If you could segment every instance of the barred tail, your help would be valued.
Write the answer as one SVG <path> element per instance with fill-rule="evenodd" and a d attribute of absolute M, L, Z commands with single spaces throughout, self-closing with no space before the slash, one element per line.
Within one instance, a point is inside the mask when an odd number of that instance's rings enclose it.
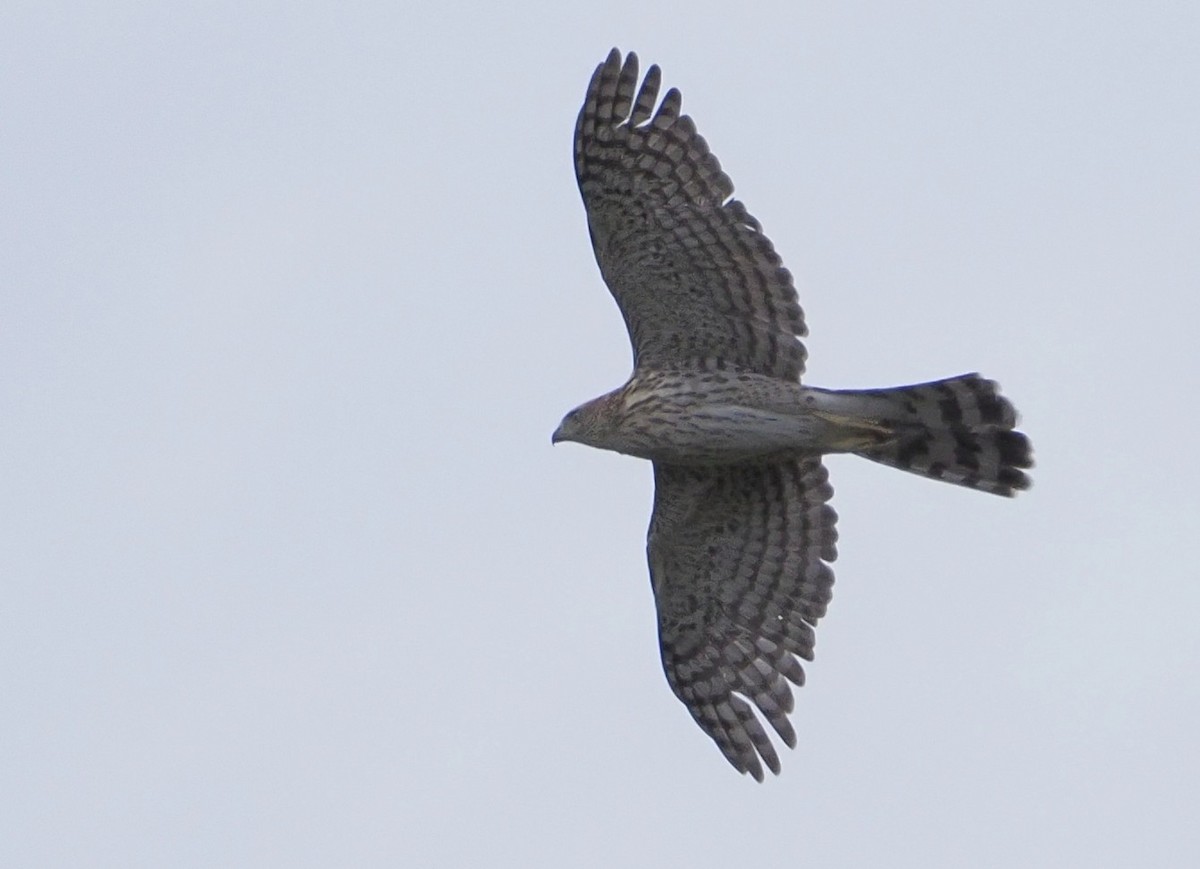
<path fill-rule="evenodd" d="M 1018 417 L 1012 404 L 999 393 L 997 384 L 974 373 L 934 382 L 882 390 L 843 391 L 839 394 L 870 399 L 860 407 L 892 433 L 884 442 L 855 453 L 874 461 L 929 477 L 1008 497 L 1031 486 L 1030 477 L 1023 471 L 1033 466 L 1031 443 L 1026 435 L 1013 429 Z"/>

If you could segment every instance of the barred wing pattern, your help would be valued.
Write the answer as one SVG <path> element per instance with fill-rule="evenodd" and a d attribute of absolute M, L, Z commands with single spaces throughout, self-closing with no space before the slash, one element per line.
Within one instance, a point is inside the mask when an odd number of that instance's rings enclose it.
<path fill-rule="evenodd" d="M 655 111 L 661 76 L 658 66 L 650 66 L 639 89 L 637 56 L 631 53 L 623 60 L 615 48 L 594 73 L 575 129 L 575 166 L 599 268 L 622 312 L 633 345 L 636 368 L 734 368 L 797 381 L 804 368 L 805 350 L 798 338 L 807 334 L 792 278 L 759 225 L 740 202 L 730 198 L 734 187 L 688 116 L 680 114 L 680 91 L 670 88 Z"/>
<path fill-rule="evenodd" d="M 781 768 L 774 746 L 751 707 L 751 701 L 789 747 L 795 747 L 796 736 L 787 716 L 794 706 L 790 684 L 803 685 L 804 672 L 798 658 L 813 659 L 814 626 L 831 600 L 833 576 L 829 563 L 836 558 L 836 514 L 827 502 L 833 496 L 826 471 L 818 457 L 794 463 L 700 468 L 655 464 L 655 505 L 648 538 L 648 560 L 658 612 L 662 662 L 670 686 L 736 769 L 763 781 L 763 761 L 774 774 Z"/>

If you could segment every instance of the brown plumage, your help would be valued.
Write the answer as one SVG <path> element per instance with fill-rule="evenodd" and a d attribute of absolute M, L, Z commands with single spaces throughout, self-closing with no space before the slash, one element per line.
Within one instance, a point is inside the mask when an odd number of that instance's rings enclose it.
<path fill-rule="evenodd" d="M 831 599 L 836 530 L 823 454 L 841 451 L 945 481 L 1005 496 L 1028 487 L 1031 452 L 1027 437 L 1014 429 L 1017 414 L 993 382 L 972 374 L 929 383 L 881 390 L 828 390 L 803 386 L 805 322 L 790 275 L 756 221 L 732 195 L 733 186 L 688 116 L 680 114 L 681 94 L 672 88 L 659 101 L 660 71 L 651 65 L 639 88 L 637 56 L 613 51 L 594 73 L 576 126 L 575 165 L 597 262 L 626 322 L 634 353 L 634 373 L 625 385 L 570 412 L 553 437 L 652 460 L 656 487 L 647 554 L 658 613 L 663 666 L 671 688 L 735 768 L 762 781 L 764 764 L 778 774 L 779 758 L 755 711 L 792 747 L 792 685 L 804 683 L 800 659 L 812 660 L 815 624 Z"/>

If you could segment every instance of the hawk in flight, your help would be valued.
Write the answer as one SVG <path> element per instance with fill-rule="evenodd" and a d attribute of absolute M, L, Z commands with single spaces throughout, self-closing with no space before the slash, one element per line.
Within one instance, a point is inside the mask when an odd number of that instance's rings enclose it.
<path fill-rule="evenodd" d="M 1017 413 L 995 383 L 974 373 L 918 385 L 869 390 L 831 390 L 801 385 L 807 330 L 791 277 L 758 222 L 733 195 L 733 185 L 687 115 L 681 114 L 681 93 L 670 88 L 659 102 L 660 69 L 652 65 L 639 85 L 637 57 L 613 50 L 591 77 L 573 142 L 575 166 L 598 266 L 625 319 L 634 354 L 634 372 L 624 385 L 569 412 L 552 437 L 651 460 L 656 489 L 647 545 L 664 671 L 672 690 L 736 769 L 763 780 L 763 764 L 778 774 L 779 757 L 755 709 L 789 747 L 795 747 L 792 686 L 804 684 L 800 659 L 813 660 L 815 626 L 831 600 L 837 521 L 822 454 L 849 453 L 938 480 L 1008 497 L 1029 486 L 1030 442 L 1014 428 Z"/>

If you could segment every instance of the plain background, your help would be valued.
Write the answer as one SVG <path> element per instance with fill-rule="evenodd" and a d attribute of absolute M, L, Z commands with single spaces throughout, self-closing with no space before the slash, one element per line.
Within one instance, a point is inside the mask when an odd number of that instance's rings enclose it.
<path fill-rule="evenodd" d="M 0 28 L 0 864 L 15 867 L 627 866 L 1164 867 L 1200 865 L 1200 730 L 1196 324 L 1200 319 L 1200 5 L 1181 2 L 531 4 L 5 3 Z M 549 435 L 566 409 L 622 383 L 630 367 L 624 327 L 595 267 L 571 169 L 571 132 L 590 73 L 614 44 L 660 66 L 796 276 L 811 331 L 808 382 L 829 387 L 885 386 L 978 370 L 1003 382 L 1038 450 L 1033 491 L 1009 502 L 845 458 L 829 460 L 841 533 L 837 591 L 793 718 L 801 743 L 763 787 L 735 774 L 670 693 L 661 672 L 643 547 L 652 483 L 645 463 L 570 445 L 551 449 Z"/>

